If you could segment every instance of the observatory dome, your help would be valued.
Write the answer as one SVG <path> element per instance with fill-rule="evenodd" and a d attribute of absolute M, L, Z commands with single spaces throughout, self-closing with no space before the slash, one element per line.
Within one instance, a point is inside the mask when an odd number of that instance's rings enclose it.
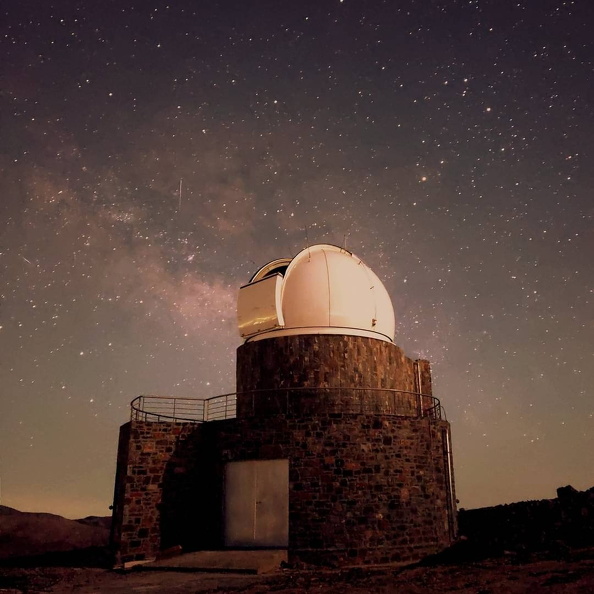
<path fill-rule="evenodd" d="M 343 248 L 326 244 L 321 244 L 304 249 L 292 259 L 280 259 L 272 261 L 258 270 L 249 283 L 240 289 L 238 303 L 238 323 L 241 336 L 246 340 L 258 340 L 274 336 L 302 334 L 339 334 L 365 336 L 393 342 L 395 323 L 393 307 L 389 295 L 379 278 L 355 255 Z"/>

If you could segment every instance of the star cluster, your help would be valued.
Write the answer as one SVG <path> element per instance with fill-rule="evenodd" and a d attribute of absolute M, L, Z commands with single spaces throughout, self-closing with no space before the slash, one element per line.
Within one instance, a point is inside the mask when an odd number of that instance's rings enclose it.
<path fill-rule="evenodd" d="M 594 274 L 593 270 L 594 104 L 594 12 L 587 2 L 490 0 L 266 2 L 67 1 L 56 3 L 21 2 L 6 6 L 1 20 L 0 251 L 0 471 L 3 504 L 76 516 L 108 513 L 113 485 L 118 426 L 127 420 L 129 401 L 139 393 L 205 397 L 234 390 L 234 352 L 239 343 L 235 320 L 236 292 L 259 266 L 274 258 L 294 255 L 308 243 L 346 244 L 380 276 L 393 299 L 397 317 L 397 343 L 411 356 L 431 359 L 436 390 L 452 424 L 459 505 L 473 507 L 554 495 L 554 488 L 569 483 L 580 489 L 592 486 L 591 452 L 594 447 Z"/>

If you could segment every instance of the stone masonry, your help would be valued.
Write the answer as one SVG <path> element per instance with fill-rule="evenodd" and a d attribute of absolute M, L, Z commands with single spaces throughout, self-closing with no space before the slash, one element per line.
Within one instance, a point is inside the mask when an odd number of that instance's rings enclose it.
<path fill-rule="evenodd" d="M 223 481 L 225 466 L 230 461 L 289 459 L 289 560 L 326 564 L 378 563 L 415 559 L 448 546 L 455 533 L 455 499 L 448 424 L 432 409 L 434 399 L 417 397 L 413 392 L 431 393 L 430 365 L 425 361 L 411 361 L 392 343 L 357 336 L 303 335 L 248 342 L 237 350 L 238 419 L 200 424 L 132 421 L 121 428 L 115 493 L 113 543 L 121 562 L 149 558 L 170 546 L 180 545 L 186 550 L 220 548 L 223 544 Z"/>
<path fill-rule="evenodd" d="M 379 415 L 332 414 L 312 418 L 292 417 L 259 417 L 238 422 L 239 438 L 235 447 L 228 450 L 224 461 L 236 460 L 289 458 L 289 555 L 291 559 L 323 564 L 376 563 L 414 559 L 441 549 L 449 544 L 454 530 L 447 484 L 447 458 L 444 454 L 445 432 L 449 431 L 448 423 Z"/>

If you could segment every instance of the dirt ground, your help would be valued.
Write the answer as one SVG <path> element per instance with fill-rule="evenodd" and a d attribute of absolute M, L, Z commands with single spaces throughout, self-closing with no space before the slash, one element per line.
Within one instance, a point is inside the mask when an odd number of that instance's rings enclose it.
<path fill-rule="evenodd" d="M 360 594 L 365 593 L 392 594 L 422 594 L 452 592 L 463 594 L 575 593 L 586 594 L 594 593 L 594 549 L 575 553 L 565 560 L 533 557 L 521 560 L 514 556 L 452 565 L 357 568 L 337 570 L 283 570 L 263 575 L 251 575 L 135 570 L 124 572 L 85 568 L 0 568 L 0 594 L 70 593 L 89 594 L 93 593 L 110 594 L 138 593 L 181 594 L 199 593 L 286 594 L 310 593 L 329 594 Z"/>

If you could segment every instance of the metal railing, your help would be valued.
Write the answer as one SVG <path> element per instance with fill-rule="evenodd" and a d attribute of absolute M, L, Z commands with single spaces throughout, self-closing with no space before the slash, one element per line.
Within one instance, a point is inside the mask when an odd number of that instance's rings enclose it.
<path fill-rule="evenodd" d="M 209 421 L 236 418 L 236 393 L 215 396 L 207 399 L 170 397 L 151 395 L 142 395 L 135 398 L 131 403 L 131 420 L 154 421 L 195 422 L 199 423 Z"/>
<path fill-rule="evenodd" d="M 431 395 L 411 391 L 377 388 L 339 387 L 294 387 L 257 390 L 219 395 L 207 399 L 189 398 L 180 398 L 146 395 L 139 396 L 131 402 L 131 420 L 153 421 L 188 422 L 198 423 L 235 418 L 237 413 L 237 400 L 239 395 L 242 416 L 274 414 L 315 414 L 320 412 L 342 414 L 379 414 L 440 420 L 446 416 L 438 398 Z"/>

